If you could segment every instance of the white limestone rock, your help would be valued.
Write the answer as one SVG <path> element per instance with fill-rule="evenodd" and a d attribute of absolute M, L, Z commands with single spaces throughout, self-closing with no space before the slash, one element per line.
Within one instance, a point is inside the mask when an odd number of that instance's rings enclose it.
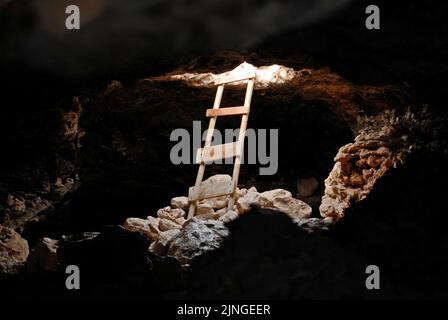
<path fill-rule="evenodd" d="M 196 209 L 196 214 L 197 216 L 201 215 L 205 215 L 207 214 L 212 215 L 214 214 L 214 210 L 212 206 L 208 203 L 207 203 L 201 202 L 203 203 L 199 203 Z"/>
<path fill-rule="evenodd" d="M 132 232 L 141 232 L 145 234 L 152 240 L 156 240 L 160 231 L 158 227 L 154 222 L 147 219 L 133 218 L 127 218 L 123 227 L 126 229 Z"/>
<path fill-rule="evenodd" d="M 186 214 L 184 210 L 180 208 L 174 208 L 174 209 L 168 206 L 163 208 L 162 208 L 157 211 L 157 216 L 161 219 L 167 219 L 173 221 L 174 221 L 179 218 L 184 217 L 185 217 Z"/>
<path fill-rule="evenodd" d="M 178 196 L 180 197 L 176 197 L 172 198 L 170 203 L 172 208 L 178 209 L 177 208 L 181 209 L 186 210 L 188 209 L 189 205 L 188 197 L 182 196 Z"/>
<path fill-rule="evenodd" d="M 173 229 L 181 229 L 182 227 L 182 226 L 175 222 L 169 219 L 163 218 L 159 220 L 159 227 L 160 231 L 167 231 Z"/>
<path fill-rule="evenodd" d="M 312 209 L 309 205 L 302 201 L 291 197 L 278 197 L 273 200 L 273 208 L 282 212 L 289 216 L 292 219 L 304 218 L 308 218 L 312 213 Z"/>
<path fill-rule="evenodd" d="M 149 246 L 149 251 L 155 254 L 160 256 L 164 256 L 167 254 L 170 244 L 181 232 L 179 229 L 170 229 L 172 230 L 165 231 L 160 233 L 159 238 L 158 240 L 151 243 L 150 248 Z"/>
<path fill-rule="evenodd" d="M 238 213 L 232 210 L 228 211 L 217 220 L 221 221 L 226 224 L 237 219 L 238 219 L 239 216 Z"/>

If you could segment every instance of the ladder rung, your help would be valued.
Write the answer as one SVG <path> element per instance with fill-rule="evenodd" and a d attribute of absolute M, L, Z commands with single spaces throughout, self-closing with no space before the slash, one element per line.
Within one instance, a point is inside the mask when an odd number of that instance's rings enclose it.
<path fill-rule="evenodd" d="M 249 111 L 249 107 L 239 106 L 237 107 L 230 107 L 215 109 L 208 109 L 206 113 L 206 117 L 226 116 L 247 114 Z"/>
<path fill-rule="evenodd" d="M 198 187 L 189 187 L 189 202 L 200 200 L 232 194 L 233 190 L 233 184 L 232 179 L 224 182 L 214 183 L 209 181 L 205 181 L 201 183 Z"/>
<path fill-rule="evenodd" d="M 199 148 L 197 154 L 196 159 L 196 163 L 200 163 L 202 162 L 206 163 L 218 160 L 230 158 L 237 156 L 239 149 L 239 142 L 228 143 L 209 147 Z"/>
<path fill-rule="evenodd" d="M 255 76 L 255 70 L 248 70 L 244 72 L 238 72 L 238 74 L 233 74 L 229 72 L 228 73 L 224 73 L 216 77 L 214 81 L 215 85 L 220 85 L 233 82 L 240 81 L 252 78 L 256 77 Z"/>

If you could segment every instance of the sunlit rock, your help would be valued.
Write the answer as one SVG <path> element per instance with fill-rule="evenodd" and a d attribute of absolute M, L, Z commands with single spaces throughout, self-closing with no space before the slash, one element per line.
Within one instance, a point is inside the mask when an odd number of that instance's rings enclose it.
<path fill-rule="evenodd" d="M 256 67 L 246 62 L 245 62 L 225 74 L 226 75 L 238 75 L 253 69 L 255 73 L 255 88 L 266 88 L 270 86 L 284 84 L 293 80 L 298 74 L 298 72 L 291 68 L 276 64 L 267 66 Z M 185 73 L 179 74 L 154 78 L 153 80 L 164 80 L 162 81 L 170 80 L 183 81 L 187 83 L 188 85 L 196 87 L 213 87 L 216 79 L 218 79 L 223 74 L 203 73 Z M 248 80 L 243 80 L 227 84 L 233 86 L 242 86 L 246 84 Z"/>
<path fill-rule="evenodd" d="M 169 248 L 169 246 L 172 240 L 176 238 L 181 232 L 179 229 L 172 229 L 160 233 L 158 240 L 152 243 L 151 244 L 149 248 L 150 251 L 160 256 L 166 255 L 167 252 Z"/>
<path fill-rule="evenodd" d="M 247 194 L 248 190 L 246 188 L 242 188 L 242 189 L 237 188 L 236 195 L 236 197 L 237 199 Z"/>
<path fill-rule="evenodd" d="M 162 218 L 161 220 L 160 218 L 159 227 L 160 231 L 167 231 L 173 229 L 180 229 L 182 226 L 175 222 L 169 219 Z"/>
<path fill-rule="evenodd" d="M 178 208 L 174 208 L 174 209 L 168 206 L 167 207 L 157 210 L 157 216 L 161 219 L 166 219 L 174 221 L 176 221 L 176 219 L 185 217 L 185 211 L 182 209 Z"/>
<path fill-rule="evenodd" d="M 188 221 L 183 217 L 179 217 L 181 218 L 178 218 L 174 221 L 181 226 L 183 226 L 186 221 Z"/>
<path fill-rule="evenodd" d="M 214 210 L 212 206 L 207 202 L 203 202 L 198 204 L 196 210 L 196 214 L 197 216 L 206 215 L 212 215 L 214 214 Z"/>
<path fill-rule="evenodd" d="M 247 212 L 250 211 L 251 207 L 254 205 L 262 206 L 266 205 L 266 204 L 268 200 L 264 198 L 261 197 L 260 193 L 259 193 L 255 191 L 248 191 L 245 195 L 239 198 L 236 203 L 237 209 L 239 214 L 242 214 Z"/>
<path fill-rule="evenodd" d="M 275 209 L 284 213 L 293 219 L 309 217 L 312 211 L 311 207 L 304 202 L 300 200 L 293 198 L 291 193 L 289 191 L 282 189 L 275 189 L 260 193 L 249 190 L 246 195 L 238 199 L 237 203 L 236 203 L 239 215 L 248 212 L 252 206 Z"/>
<path fill-rule="evenodd" d="M 179 208 L 185 210 L 187 210 L 189 206 L 189 204 L 188 197 L 182 196 L 178 197 L 176 197 L 171 199 L 171 207 L 174 208 Z"/>
<path fill-rule="evenodd" d="M 214 209 L 221 209 L 226 207 L 228 203 L 228 196 L 222 196 L 220 197 L 210 198 L 200 201 L 200 204 L 204 204 L 210 206 Z"/>
<path fill-rule="evenodd" d="M 221 221 L 226 224 L 239 218 L 238 213 L 232 210 L 231 210 L 229 211 L 228 211 L 224 214 L 221 216 L 220 216 L 218 220 Z"/>
<path fill-rule="evenodd" d="M 155 221 L 151 221 L 147 219 L 133 218 L 127 218 L 123 227 L 126 229 L 132 232 L 141 232 L 147 235 L 150 239 L 154 240 L 158 238 L 159 230 L 158 226 L 156 224 L 155 226 Z"/>
<path fill-rule="evenodd" d="M 333 168 L 325 182 L 325 192 L 320 207 L 320 212 L 323 217 L 331 217 L 337 221 L 343 217 L 346 209 L 354 202 L 363 201 L 373 189 L 378 179 L 382 177 L 392 168 L 404 163 L 406 157 L 416 146 L 416 142 L 409 139 L 405 133 L 414 127 L 419 128 L 422 124 L 409 112 L 397 118 L 391 111 L 375 117 L 374 121 L 370 120 L 372 124 L 361 130 L 355 141 L 340 148 L 335 158 L 335 163 Z"/>
<path fill-rule="evenodd" d="M 291 219 L 302 218 L 307 218 L 312 214 L 312 209 L 309 205 L 302 201 L 291 197 L 276 197 L 272 202 L 272 208 L 273 208 L 282 212 L 289 216 Z"/>
<path fill-rule="evenodd" d="M 221 209 L 220 209 L 216 211 L 215 210 L 215 214 L 219 217 L 223 216 L 227 211 L 227 208 L 223 208 Z"/>

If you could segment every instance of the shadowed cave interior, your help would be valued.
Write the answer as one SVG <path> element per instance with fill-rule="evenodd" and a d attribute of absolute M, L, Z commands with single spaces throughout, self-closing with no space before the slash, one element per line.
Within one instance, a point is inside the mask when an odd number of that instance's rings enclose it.
<path fill-rule="evenodd" d="M 104 63 L 85 68 L 81 53 L 73 51 L 73 65 L 66 63 L 60 70 L 47 61 L 31 62 L 24 39 L 45 50 L 41 53 L 63 60 L 59 45 L 47 46 L 47 37 L 34 39 L 35 25 L 11 23 L 35 11 L 13 0 L 0 7 L 4 26 L 2 36 L 7 49 L 0 56 L 2 73 L 10 80 L 5 86 L 0 119 L 0 134 L 4 152 L 0 176 L 0 212 L 1 238 L 0 283 L 7 298 L 55 298 L 232 299 L 236 298 L 319 299 L 447 298 L 447 259 L 444 254 L 448 246 L 444 200 L 447 152 L 443 78 L 447 76 L 447 28 L 442 26 L 443 16 L 435 2 L 429 2 L 424 13 L 413 5 L 379 3 L 383 8 L 383 29 L 371 34 L 364 28 L 363 1 L 349 1 L 312 22 L 262 34 L 258 43 L 230 50 L 223 39 L 223 47 L 211 51 L 194 42 L 190 48 L 161 41 L 159 51 L 150 45 L 139 48 L 131 41 L 118 50 L 120 64 L 114 67 L 114 57 L 104 56 Z M 259 176 L 260 165 L 242 165 L 239 188 L 256 187 L 259 192 L 282 188 L 312 208 L 312 214 L 300 223 L 277 211 L 256 206 L 233 221 L 209 227 L 228 234 L 218 239 L 219 248 L 199 248 L 200 254 L 186 265 L 167 253 L 160 255 L 148 249 L 155 241 L 145 232 L 122 227 L 128 218 L 157 217 L 158 209 L 168 206 L 173 197 L 186 196 L 195 179 L 198 165 L 172 165 L 170 133 L 180 127 L 192 133 L 193 121 L 201 121 L 203 131 L 208 126 L 204 111 L 213 104 L 216 88 L 169 80 L 169 75 L 189 73 L 219 73 L 231 70 L 245 61 L 258 67 L 276 64 L 294 69 L 296 75 L 292 80 L 254 89 L 249 129 L 278 129 L 278 172 L 272 176 Z M 76 264 L 83 272 L 83 291 L 66 291 L 64 265 Z M 365 267 L 373 264 L 381 267 L 381 290 L 365 290 Z M 243 88 L 226 87 L 222 105 L 240 105 L 244 98 Z M 381 165 L 361 163 L 363 152 L 377 152 L 388 148 Z M 298 190 L 298 182 L 313 177 L 319 184 L 304 198 Z M 208 166 L 207 176 L 232 173 L 232 165 Z M 218 120 L 219 128 L 237 128 L 240 121 L 228 118 Z M 347 204 L 343 211 L 322 209 L 324 196 L 332 207 Z M 89 41 L 86 56 L 93 60 L 99 48 Z M 58 241 L 54 252 L 51 244 L 41 242 L 44 236 Z M 207 44 L 221 43 L 211 29 Z M 421 22 L 419 28 L 412 23 L 418 14 Z M 323 218 L 331 219 L 331 226 L 322 225 Z M 131 26 L 120 35 L 133 34 Z M 100 14 L 96 24 L 108 20 Z M 374 172 L 374 178 L 367 177 L 365 170 Z M 12 48 L 21 48 L 13 59 Z M 196 228 L 207 228 L 199 221 Z"/>

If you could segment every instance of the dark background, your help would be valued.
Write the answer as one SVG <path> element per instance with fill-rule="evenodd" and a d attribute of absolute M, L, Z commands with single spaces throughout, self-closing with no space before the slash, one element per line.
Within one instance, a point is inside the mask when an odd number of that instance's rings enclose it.
<path fill-rule="evenodd" d="M 423 96 L 425 102 L 439 107 L 444 93 L 438 82 L 446 76 L 447 36 L 448 28 L 446 23 L 447 5 L 439 1 L 377 1 L 373 2 L 350 0 L 254 1 L 150 1 L 136 0 L 124 1 L 112 0 L 90 1 L 55 1 L 5 0 L 0 3 L 0 68 L 2 76 L 3 112 L 10 116 L 23 109 L 35 109 L 77 94 L 83 89 L 111 79 L 155 75 L 171 69 L 179 60 L 228 50 L 247 52 L 270 52 L 272 59 L 300 54 L 310 56 L 312 61 L 318 61 L 321 66 L 328 66 L 344 77 L 359 83 L 389 84 L 394 83 L 409 83 L 417 88 L 416 96 Z M 74 31 L 65 30 L 65 6 L 69 3 L 81 6 L 81 29 Z M 381 30 L 368 31 L 365 27 L 365 8 L 370 4 L 377 4 L 381 10 Z M 1 127 L 8 130 L 9 116 L 2 116 Z"/>
<path fill-rule="evenodd" d="M 64 106 L 70 104 L 73 96 L 99 92 L 112 80 L 117 79 L 126 84 L 132 80 L 165 73 L 192 59 L 212 60 L 215 66 L 226 63 L 227 50 L 249 57 L 255 55 L 265 64 L 288 61 L 288 66 L 298 69 L 305 67 L 327 68 L 356 84 L 397 85 L 407 88 L 415 105 L 428 104 L 434 114 L 446 115 L 446 78 L 448 74 L 448 4 L 441 1 L 358 1 L 354 0 L 214 1 L 151 1 L 135 0 L 69 1 L 81 7 L 81 31 L 65 31 L 65 1 L 53 0 L 0 0 L 0 74 L 2 78 L 0 108 L 0 144 L 3 150 L 0 178 L 39 161 L 44 154 L 49 172 L 53 169 L 54 144 L 42 130 L 53 125 L 49 119 Z M 259 256 L 268 252 L 269 273 L 253 273 L 253 285 L 241 297 L 265 296 L 312 298 L 364 297 L 371 298 L 360 285 L 364 273 L 352 275 L 367 263 L 375 262 L 385 266 L 386 290 L 376 297 L 446 297 L 446 209 L 444 204 L 446 155 L 435 158 L 433 154 L 414 158 L 408 166 L 389 175 L 367 201 L 351 209 L 346 220 L 330 235 L 310 238 L 282 218 L 255 218 L 249 215 L 237 221 L 234 236 L 222 249 L 200 259 L 191 274 L 195 286 L 175 296 L 209 298 L 221 285 L 219 276 L 212 281 L 202 275 L 212 267 L 222 275 L 227 267 L 233 279 L 244 281 Z M 115 223 L 150 206 L 158 207 L 176 193 L 162 188 L 154 199 L 141 199 L 137 204 L 124 183 L 91 171 L 83 174 L 84 184 L 72 209 L 89 228 L 110 221 Z M 365 7 L 370 4 L 379 5 L 381 12 L 381 30 L 368 31 L 365 27 Z M 339 137 L 334 138 L 334 150 L 325 155 L 329 166 L 338 147 L 352 139 L 345 124 L 329 119 L 329 125 L 340 126 Z M 85 143 L 80 157 L 95 170 L 97 150 Z M 297 282 L 290 284 L 290 269 L 305 270 L 308 275 L 298 275 Z M 25 235 L 35 238 L 46 234 L 41 230 L 31 230 Z M 233 284 L 218 298 L 229 297 L 237 286 Z M 274 224 L 277 228 L 273 235 L 278 242 L 265 237 Z M 153 186 L 167 176 L 162 167 Z M 113 157 L 110 161 L 114 167 L 126 167 L 118 160 Z M 9 187 L 0 184 L 1 194 L 10 192 Z M 98 187 L 105 184 L 111 188 L 102 194 Z M 320 117 L 310 115 L 309 128 Z M 264 282 L 269 274 L 277 287 Z M 30 279 L 21 279 L 22 288 L 26 288 Z M 311 296 L 301 276 L 313 289 Z M 90 225 L 93 212 L 101 212 Z M 240 248 L 239 243 L 249 243 L 254 246 Z M 165 130 L 162 124 L 152 130 Z M 102 295 L 107 289 L 101 288 L 97 294 Z M 87 137 L 96 137 L 93 129 Z M 122 171 L 124 179 L 129 176 L 127 171 Z M 125 209 L 118 218 L 115 212 Z M 117 192 L 124 196 L 117 200 Z"/>

